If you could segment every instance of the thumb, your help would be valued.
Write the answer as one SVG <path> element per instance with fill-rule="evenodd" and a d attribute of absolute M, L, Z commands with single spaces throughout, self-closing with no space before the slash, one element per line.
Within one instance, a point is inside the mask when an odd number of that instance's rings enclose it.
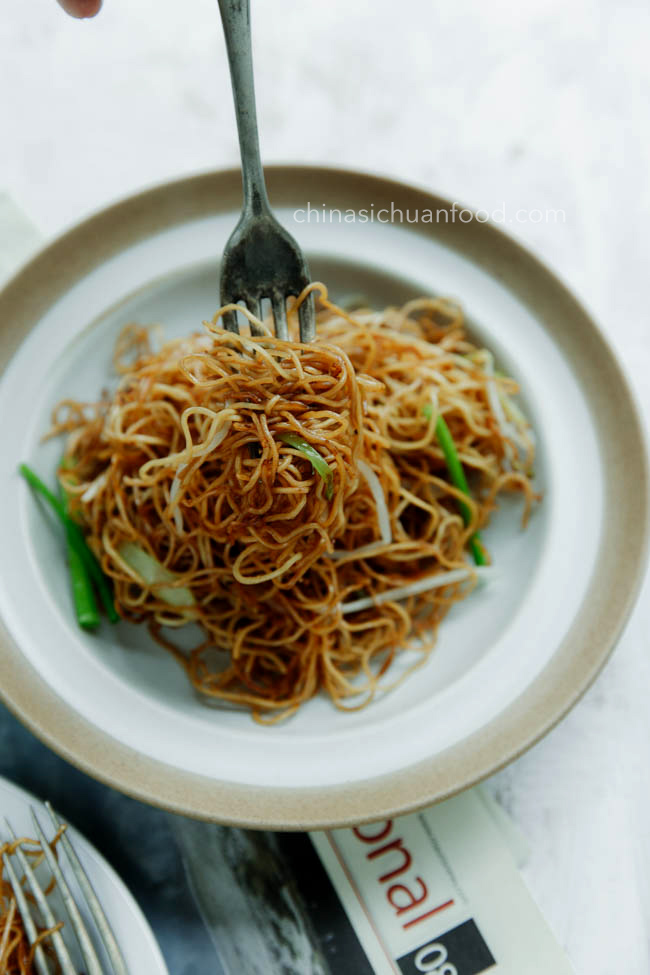
<path fill-rule="evenodd" d="M 95 16 L 98 12 L 102 4 L 102 0 L 58 0 L 59 4 L 67 13 L 76 18 L 81 19 Z"/>

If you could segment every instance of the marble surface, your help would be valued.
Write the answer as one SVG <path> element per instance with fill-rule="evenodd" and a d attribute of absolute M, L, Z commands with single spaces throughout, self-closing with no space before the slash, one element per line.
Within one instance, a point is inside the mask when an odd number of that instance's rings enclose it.
<path fill-rule="evenodd" d="M 646 295 L 650 193 L 650 133 L 648 125 L 650 7 L 642 0 L 597 0 L 504 2 L 407 0 L 398 7 L 387 0 L 330 0 L 326 5 L 294 0 L 253 0 L 261 137 L 266 161 L 316 161 L 369 169 L 419 183 L 476 208 L 529 211 L 531 218 L 506 227 L 560 272 L 602 323 L 630 374 L 646 417 L 650 410 L 650 343 Z M 215 0 L 105 0 L 105 9 L 94 22 L 68 20 L 52 0 L 35 0 L 6 7 L 0 20 L 0 184 L 46 234 L 52 234 L 113 199 L 165 178 L 238 162 L 226 64 Z M 645 975 L 650 969 L 650 708 L 650 607 L 648 582 L 612 661 L 569 717 L 537 747 L 487 783 L 530 840 L 531 854 L 524 871 L 529 887 L 580 975 Z M 0 771 L 51 800 L 97 844 L 127 880 L 156 930 L 172 974 L 219 971 L 190 900 L 165 815 L 119 796 L 66 766 L 4 713 L 0 714 Z M 563 210 L 565 219 L 545 218 L 545 210 Z"/>

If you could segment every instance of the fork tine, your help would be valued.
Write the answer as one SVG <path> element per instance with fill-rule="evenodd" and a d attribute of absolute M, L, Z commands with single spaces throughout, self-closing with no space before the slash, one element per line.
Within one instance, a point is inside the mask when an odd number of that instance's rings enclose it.
<path fill-rule="evenodd" d="M 278 293 L 274 293 L 272 299 L 272 305 L 275 322 L 275 330 L 277 338 L 281 340 L 288 341 L 289 337 L 286 310 L 286 304 L 284 296 Z"/>
<path fill-rule="evenodd" d="M 249 312 L 257 318 L 261 320 L 262 316 L 261 306 L 261 302 L 258 298 L 252 297 L 247 297 L 245 300 Z M 261 327 L 252 322 L 250 323 L 251 333 L 254 336 L 261 336 L 265 335 L 265 330 Z"/>
<path fill-rule="evenodd" d="M 226 311 L 222 317 L 223 327 L 227 330 L 234 333 L 239 334 L 239 326 L 237 316 L 237 312 L 233 311 Z M 230 303 L 222 300 L 221 301 L 222 305 Z"/>
<path fill-rule="evenodd" d="M 64 831 L 60 841 L 82 892 L 85 898 L 112 964 L 116 975 L 128 975 L 127 968 L 113 932 L 85 871 L 67 834 Z M 59 830 L 61 824 L 50 803 L 46 801 L 45 805 L 54 827 Z"/>
<path fill-rule="evenodd" d="M 19 912 L 29 941 L 32 945 L 38 936 L 22 887 L 17 878 L 6 852 L 2 857 L 3 863 L 18 906 Z M 49 971 L 41 945 L 39 944 L 34 951 L 34 959 L 39 975 L 49 975 Z"/>
<path fill-rule="evenodd" d="M 316 329 L 315 310 L 313 293 L 310 293 L 300 306 L 299 310 L 300 332 L 300 338 L 302 343 L 308 343 L 314 340 L 316 335 Z"/>
<path fill-rule="evenodd" d="M 30 806 L 30 810 L 36 831 L 48 864 L 56 880 L 57 886 L 63 899 L 74 930 L 77 936 L 87 970 L 87 975 L 103 975 L 102 968 L 83 921 L 81 915 L 54 853 L 49 845 L 35 812 L 34 808 Z"/>
<path fill-rule="evenodd" d="M 15 853 L 47 927 L 54 927 L 57 922 L 53 915 L 45 896 L 26 857 L 21 849 L 17 847 Z M 8 858 L 5 853 L 3 860 L 19 909 L 28 938 L 32 944 L 37 935 L 36 930 L 25 895 Z M 58 960 L 64 975 L 77 975 L 60 932 L 56 931 L 50 936 Z M 39 946 L 35 951 L 35 960 L 39 954 L 41 959 L 37 964 L 39 975 L 48 975 L 49 971 L 43 951 Z M 15 840 L 16 836 L 9 822 L 5 820 L 10 837 Z"/>

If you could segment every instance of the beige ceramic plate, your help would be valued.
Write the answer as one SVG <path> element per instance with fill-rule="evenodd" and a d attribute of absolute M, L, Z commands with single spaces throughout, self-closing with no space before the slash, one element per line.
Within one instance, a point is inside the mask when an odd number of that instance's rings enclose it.
<path fill-rule="evenodd" d="M 648 485 L 644 445 L 637 413 L 621 370 L 594 324 L 554 275 L 500 230 L 476 221 L 444 220 L 450 205 L 421 191 L 367 175 L 322 169 L 282 167 L 269 169 L 270 195 L 283 221 L 307 249 L 315 277 L 326 280 L 335 296 L 364 292 L 379 306 L 429 292 L 459 297 L 474 333 L 521 382 L 525 404 L 540 439 L 535 473 L 544 497 L 526 533 L 519 530 L 519 510 L 504 504 L 486 535 L 497 566 L 496 579 L 453 610 L 441 628 L 437 651 L 416 676 L 360 713 L 339 714 L 324 697 L 308 703 L 294 719 L 276 728 L 258 728 L 246 714 L 208 709 L 195 699 L 174 660 L 149 641 L 142 628 L 122 624 L 88 637 L 74 623 L 59 537 L 15 473 L 19 460 L 27 460 L 50 479 L 61 447 L 39 443 L 52 405 L 65 395 L 93 399 L 111 381 L 110 354 L 116 333 L 127 320 L 162 321 L 169 336 L 196 329 L 217 307 L 217 258 L 236 219 L 240 198 L 240 174 L 228 172 L 186 179 L 138 195 L 97 214 L 47 247 L 6 287 L 0 298 L 1 381 L 0 486 L 0 586 L 2 693 L 10 708 L 47 744 L 88 773 L 145 801 L 195 816 L 258 827 L 303 828 L 339 825 L 401 813 L 445 797 L 475 782 L 514 758 L 552 727 L 592 681 L 614 644 L 636 596 L 646 543 Z M 437 222 L 384 223 L 380 214 L 392 204 L 404 214 L 439 212 Z M 325 223 L 321 207 L 336 211 Z"/>

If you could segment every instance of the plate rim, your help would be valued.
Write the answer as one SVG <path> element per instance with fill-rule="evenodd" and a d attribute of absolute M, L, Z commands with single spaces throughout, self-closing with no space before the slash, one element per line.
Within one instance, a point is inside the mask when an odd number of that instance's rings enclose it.
<path fill-rule="evenodd" d="M 54 751 L 90 776 L 143 802 L 196 818 L 254 828 L 306 830 L 340 827 L 406 813 L 452 796 L 506 766 L 551 730 L 583 695 L 607 661 L 632 610 L 642 582 L 647 553 L 650 515 L 648 461 L 644 424 L 635 397 L 617 357 L 598 325 L 557 275 L 521 243 L 494 224 L 475 220 L 444 224 L 445 244 L 486 268 L 484 237 L 491 238 L 489 260 L 510 278 L 510 290 L 525 289 L 526 275 L 548 286 L 548 302 L 562 305 L 579 335 L 568 329 L 560 338 L 571 347 L 578 340 L 589 345 L 591 366 L 581 363 L 582 379 L 593 381 L 597 371 L 603 388 L 616 387 L 616 415 L 627 418 L 611 438 L 614 428 L 604 410 L 604 399 L 611 405 L 611 392 L 584 394 L 593 413 L 599 402 L 604 414 L 593 424 L 601 452 L 614 463 L 605 469 L 605 507 L 615 497 L 614 518 L 606 521 L 600 552 L 611 543 L 617 553 L 625 537 L 625 558 L 611 570 L 598 559 L 588 590 L 563 641 L 539 675 L 511 705 L 480 730 L 434 756 L 376 778 L 325 787 L 265 787 L 236 784 L 181 770 L 132 750 L 82 718 L 51 691 L 14 642 L 0 618 L 0 697 L 15 716 Z M 43 310 L 69 288 L 73 282 L 123 248 L 171 226 L 217 212 L 240 208 L 241 178 L 238 168 L 196 174 L 164 182 L 116 201 L 71 227 L 46 245 L 3 286 L 0 299 L 0 379 L 21 341 L 39 321 Z M 285 164 L 265 167 L 271 197 L 279 207 L 311 185 L 321 194 L 328 185 L 335 194 L 400 200 L 419 209 L 446 210 L 459 206 L 424 189 L 382 176 L 344 168 Z M 410 232 L 439 237 L 439 224 L 409 226 Z"/>

